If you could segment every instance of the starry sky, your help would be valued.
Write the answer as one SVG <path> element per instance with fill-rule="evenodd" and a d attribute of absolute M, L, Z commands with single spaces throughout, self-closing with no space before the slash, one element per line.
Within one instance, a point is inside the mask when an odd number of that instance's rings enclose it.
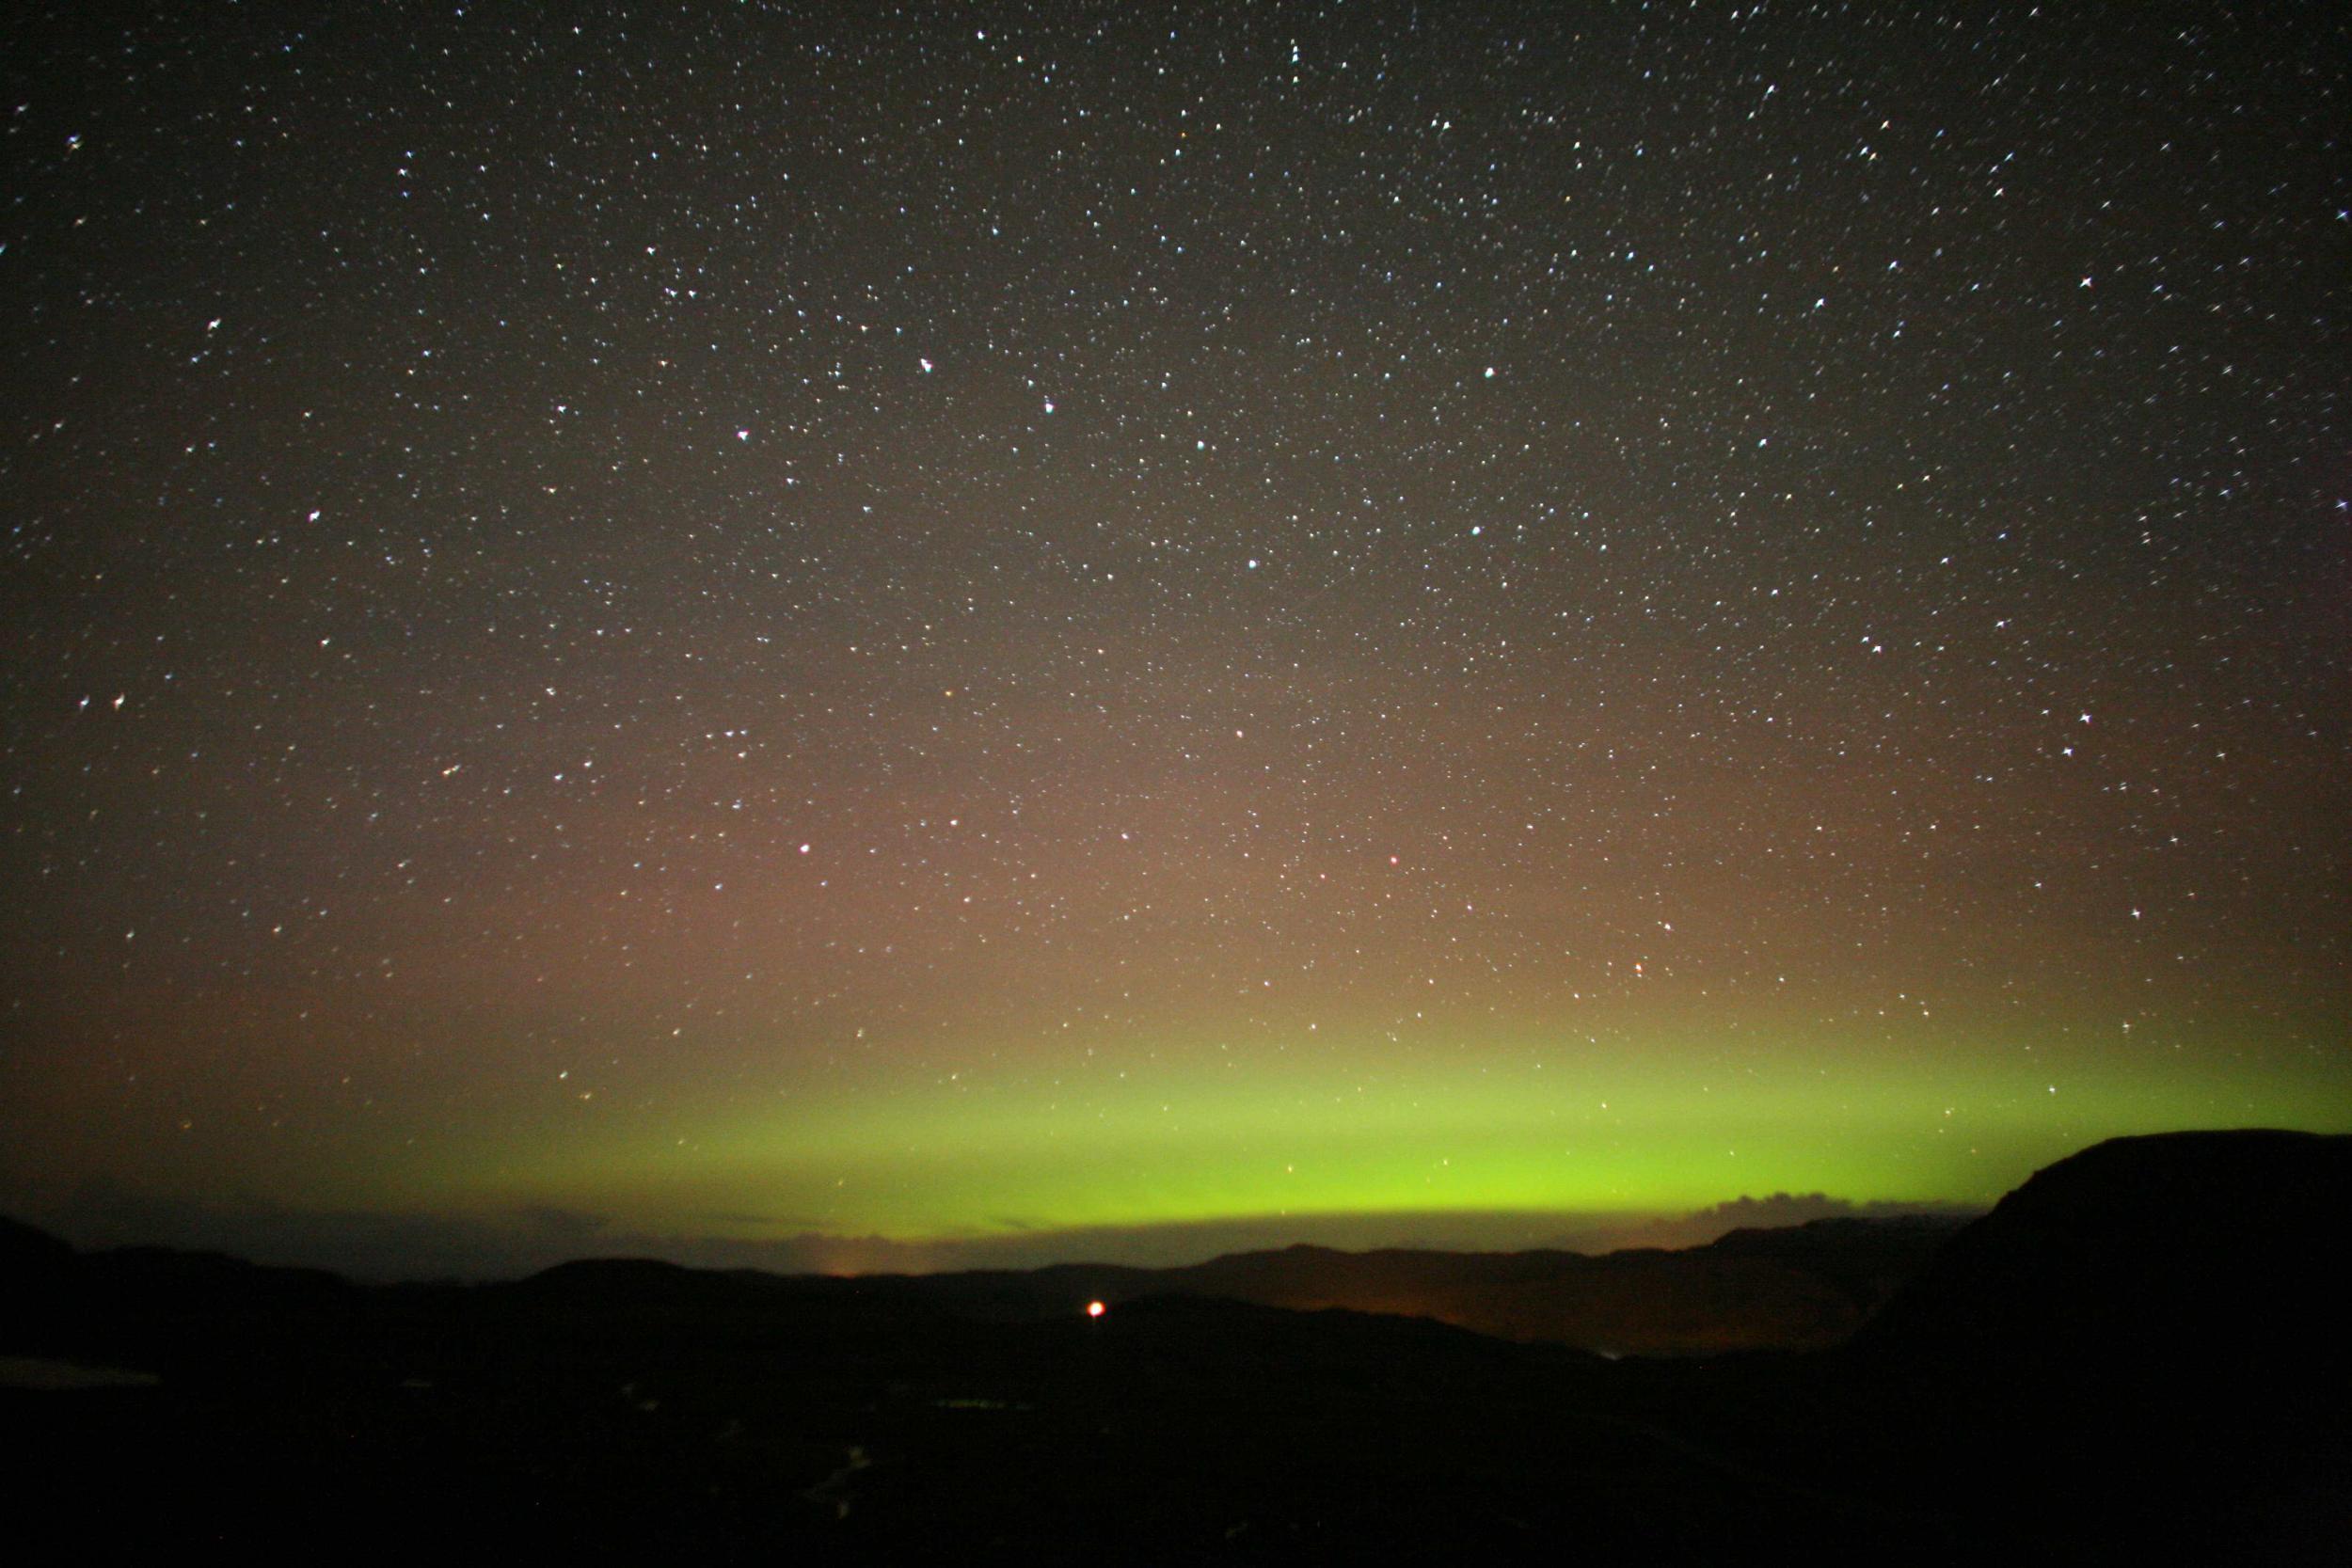
<path fill-rule="evenodd" d="M 104 1211 L 485 1228 L 857 1263 L 855 1244 L 1120 1257 L 1168 1234 L 1487 1243 L 1786 1192 L 1852 1203 L 1979 1203 L 2101 1136 L 2198 1125 L 2350 1129 L 2351 267 L 2352 37 L 2338 7 L 1628 3 L 1581 5 L 56 6 L 9 24 L 0 197 L 0 1206 L 91 1228 Z"/>

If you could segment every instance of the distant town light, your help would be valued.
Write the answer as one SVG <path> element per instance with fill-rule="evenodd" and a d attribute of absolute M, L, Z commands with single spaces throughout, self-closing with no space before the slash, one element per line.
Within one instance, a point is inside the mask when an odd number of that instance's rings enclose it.
<path fill-rule="evenodd" d="M 1086 1307 L 1087 1315 L 1092 1318 L 1099 1318 L 1104 1315 L 1106 1308 L 1105 1304 L 1100 1299 L 1089 1301 Z"/>

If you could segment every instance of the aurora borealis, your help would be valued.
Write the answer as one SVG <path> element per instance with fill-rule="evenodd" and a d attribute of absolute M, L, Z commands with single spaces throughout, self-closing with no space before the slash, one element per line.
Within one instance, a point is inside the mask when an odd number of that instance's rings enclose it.
<path fill-rule="evenodd" d="M 87 1233 L 115 1210 L 572 1226 L 579 1236 L 758 1244 L 825 1263 L 827 1239 L 1111 1252 L 1169 1226 L 1470 1243 L 1788 1191 L 1863 1202 L 1987 1202 L 2038 1165 L 2109 1134 L 2206 1125 L 2352 1130 L 2346 939 L 2352 469 L 2344 405 L 2352 257 L 2345 24 L 2333 7 L 1820 6 L 48 8 L 6 51 L 0 579 L 0 1207 Z"/>

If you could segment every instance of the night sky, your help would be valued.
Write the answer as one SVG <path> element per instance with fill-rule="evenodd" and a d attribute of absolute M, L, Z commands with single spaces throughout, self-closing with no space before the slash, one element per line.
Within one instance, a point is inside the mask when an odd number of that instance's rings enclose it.
<path fill-rule="evenodd" d="M 1784 1191 L 1869 1202 L 1979 1203 L 2099 1137 L 2198 1125 L 2352 1129 L 2352 38 L 2340 7 L 1618 4 L 1524 6 L 61 6 L 8 24 L 0 207 L 0 1208 L 98 1233 L 108 1213 L 516 1236 L 684 1253 L 704 1243 L 843 1268 L 874 1257 L 1143 1255 L 1225 1234 L 1495 1244 Z"/>

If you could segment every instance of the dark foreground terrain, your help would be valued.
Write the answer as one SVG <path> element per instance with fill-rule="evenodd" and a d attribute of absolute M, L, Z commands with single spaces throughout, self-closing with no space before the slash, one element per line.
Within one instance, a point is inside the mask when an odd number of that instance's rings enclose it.
<path fill-rule="evenodd" d="M 2205 1132 L 2115 1141 L 2048 1168 L 1938 1247 L 1899 1237 L 1907 1282 L 1847 1341 L 1827 1350 L 1612 1361 L 1559 1344 L 1508 1342 L 1425 1320 L 1143 1291 L 1132 1271 L 1058 1270 L 939 1282 L 800 1280 L 626 1262 L 577 1263 L 508 1286 L 364 1289 L 324 1275 L 159 1250 L 82 1254 L 24 1227 L 0 1229 L 0 1418 L 7 1537 L 28 1561 L 257 1547 L 373 1560 L 395 1557 L 870 1561 L 2329 1561 L 2352 1555 L 2352 1356 L 2333 1277 L 2352 1201 L 2352 1137 Z M 1868 1293 L 1885 1284 L 1885 1240 L 1826 1231 L 1733 1242 Z M 1311 1292 L 1314 1270 L 1460 1279 L 1511 1264 L 1361 1260 L 1303 1251 L 1219 1263 Z M 1080 1310 L 1089 1291 L 1114 1303 L 1099 1321 Z"/>

